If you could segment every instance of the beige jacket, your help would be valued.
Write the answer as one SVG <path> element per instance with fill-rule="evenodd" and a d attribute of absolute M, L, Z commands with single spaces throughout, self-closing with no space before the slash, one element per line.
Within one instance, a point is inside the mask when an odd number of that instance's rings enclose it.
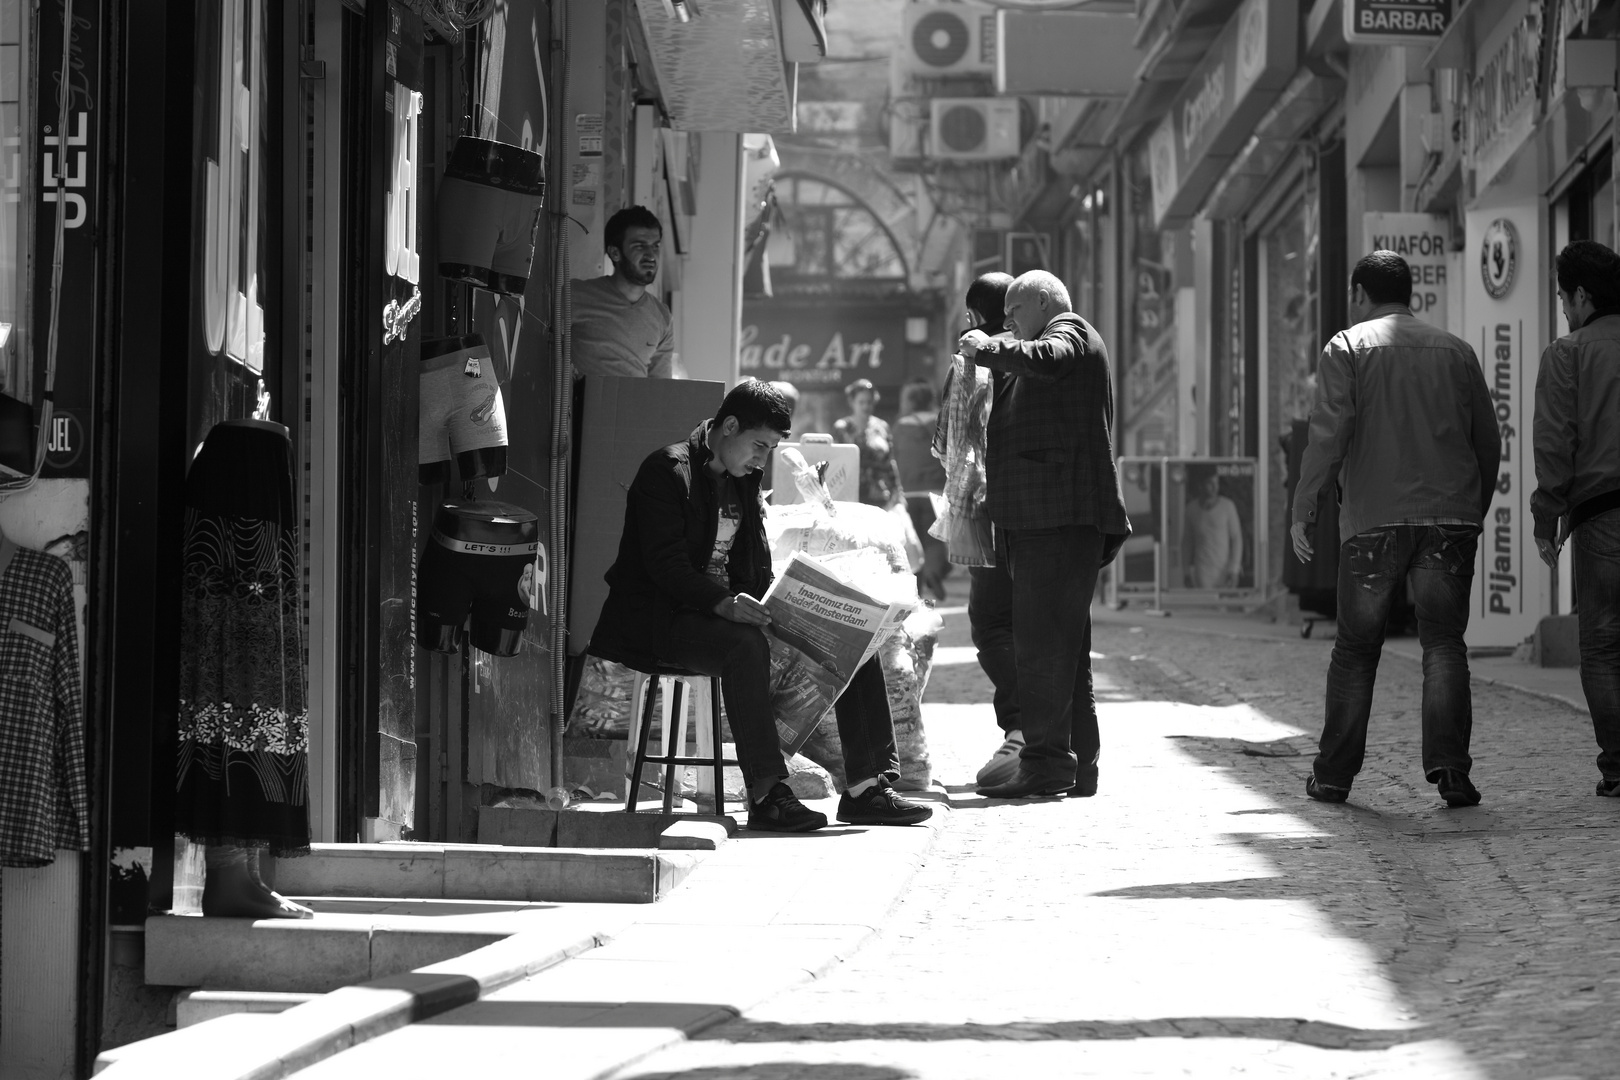
<path fill-rule="evenodd" d="M 1294 522 L 1314 523 L 1325 480 L 1341 462 L 1340 542 L 1367 531 L 1399 521 L 1428 517 L 1480 522 L 1489 504 L 1500 460 L 1500 438 L 1492 400 L 1474 351 L 1464 340 L 1414 318 L 1404 305 L 1392 304 L 1375 308 L 1371 318 L 1335 335 L 1322 352 L 1309 433 L 1295 499 Z"/>
<path fill-rule="evenodd" d="M 1559 519 L 1568 514 L 1570 529 L 1596 514 L 1620 507 L 1620 313 L 1593 317 L 1585 326 L 1553 342 L 1543 351 L 1536 383 L 1533 442 L 1537 488 L 1530 498 L 1537 538 L 1555 539 Z"/>

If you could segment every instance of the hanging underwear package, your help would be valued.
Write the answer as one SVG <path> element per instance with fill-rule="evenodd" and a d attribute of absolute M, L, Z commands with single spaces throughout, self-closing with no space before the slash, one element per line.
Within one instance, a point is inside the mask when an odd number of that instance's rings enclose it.
<path fill-rule="evenodd" d="M 539 547 L 537 516 L 517 506 L 491 501 L 439 505 L 431 535 L 418 562 L 416 589 L 416 629 L 418 645 L 433 652 L 459 652 L 463 625 L 468 625 L 471 645 L 495 656 L 516 656 L 529 618 L 530 600 L 521 592 L 526 570 L 533 566 Z"/>
<path fill-rule="evenodd" d="M 423 343 L 419 388 L 419 479 L 424 484 L 449 482 L 452 454 L 463 480 L 505 474 L 507 435 L 503 401 L 490 353 L 482 335 L 475 334 L 428 340 Z"/>

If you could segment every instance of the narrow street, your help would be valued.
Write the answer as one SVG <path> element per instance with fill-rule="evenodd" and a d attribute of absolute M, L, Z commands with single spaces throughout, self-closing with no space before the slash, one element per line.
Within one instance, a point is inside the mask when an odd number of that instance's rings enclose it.
<path fill-rule="evenodd" d="M 1410 660 L 1385 655 L 1367 764 L 1347 806 L 1312 803 L 1304 796 L 1330 642 L 1188 632 L 1167 619 L 1137 626 L 1110 614 L 1094 635 L 1104 738 L 1100 794 L 1095 799 L 989 803 L 972 794 L 972 775 L 996 742 L 986 684 L 969 647 L 965 613 L 950 610 L 928 691 L 927 725 L 936 778 L 950 791 L 951 821 L 879 937 L 827 977 L 776 997 L 730 1022 L 615 1074 L 617 1080 L 898 1080 L 910 1078 L 1226 1076 L 1556 1079 L 1612 1075 L 1620 985 L 1620 942 L 1614 933 L 1619 805 L 1594 798 L 1590 723 L 1583 714 L 1528 694 L 1475 682 L 1474 778 L 1485 797 L 1480 808 L 1450 811 L 1423 780 L 1417 758 L 1420 672 Z M 1234 635 L 1260 625 L 1233 618 Z"/>

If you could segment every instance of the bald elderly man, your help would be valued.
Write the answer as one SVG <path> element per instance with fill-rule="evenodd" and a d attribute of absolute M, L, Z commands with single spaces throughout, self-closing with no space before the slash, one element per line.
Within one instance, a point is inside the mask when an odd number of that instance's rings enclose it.
<path fill-rule="evenodd" d="M 1130 532 L 1112 451 L 1113 402 L 1108 351 L 1094 327 L 1073 312 L 1067 288 L 1048 271 L 1030 271 L 1015 280 L 1005 296 L 1006 325 L 1016 339 L 993 339 L 982 329 L 969 330 L 959 339 L 962 354 L 996 373 L 987 438 L 987 509 L 995 526 L 997 558 L 1006 562 L 1013 584 L 1012 622 L 1021 720 L 1025 740 L 1016 774 L 1007 782 L 979 787 L 979 793 L 992 798 L 1063 796 L 1088 797 L 1097 793 L 1100 742 L 1090 666 L 1091 628 L 1090 606 L 1100 568 L 1111 562 Z"/>

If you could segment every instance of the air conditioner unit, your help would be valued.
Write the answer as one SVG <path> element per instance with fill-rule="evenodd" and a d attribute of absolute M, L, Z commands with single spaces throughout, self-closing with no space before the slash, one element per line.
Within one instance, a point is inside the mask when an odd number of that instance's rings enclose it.
<path fill-rule="evenodd" d="M 895 67 L 908 75 L 926 77 L 965 75 L 994 76 L 996 64 L 995 32 L 997 11 L 992 5 L 971 3 L 914 3 L 903 6 L 902 33 L 894 54 Z"/>
<path fill-rule="evenodd" d="M 931 101 L 930 142 L 927 155 L 935 159 L 980 161 L 1016 157 L 1020 150 L 1020 110 L 1017 98 L 938 98 Z"/>

